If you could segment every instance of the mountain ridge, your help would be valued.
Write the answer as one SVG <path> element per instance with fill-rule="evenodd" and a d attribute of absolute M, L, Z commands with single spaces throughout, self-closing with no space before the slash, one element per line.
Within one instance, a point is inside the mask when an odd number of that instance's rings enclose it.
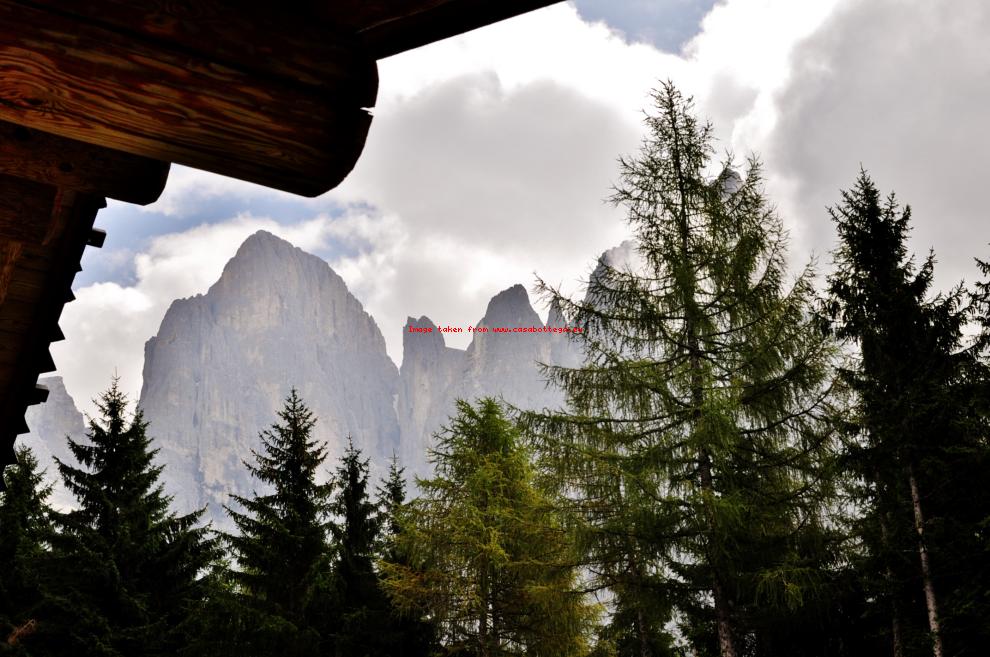
<path fill-rule="evenodd" d="M 408 317 L 403 329 L 403 356 L 400 368 L 388 357 L 381 329 L 327 262 L 264 230 L 247 237 L 206 292 L 172 301 L 156 333 L 145 344 L 144 380 L 139 400 L 163 465 L 166 491 L 174 496 L 179 513 L 207 507 L 207 518 L 220 528 L 230 528 L 223 507 L 233 494 L 249 496 L 262 491 L 241 463 L 259 446 L 258 433 L 273 424 L 290 387 L 294 385 L 318 419 L 313 437 L 328 444 L 329 456 L 323 476 L 328 476 L 348 437 L 381 468 L 394 453 L 412 475 L 428 475 L 427 451 L 434 433 L 445 424 L 457 398 L 498 397 L 516 406 L 538 408 L 563 403 L 562 394 L 547 387 L 535 363 L 561 363 L 574 347 L 563 334 L 474 333 L 467 348 L 450 347 L 429 316 Z M 563 321 L 557 308 L 544 324 L 532 306 L 526 289 L 518 283 L 491 297 L 477 326 L 544 326 Z M 430 332 L 411 332 L 409 327 L 432 328 Z"/>

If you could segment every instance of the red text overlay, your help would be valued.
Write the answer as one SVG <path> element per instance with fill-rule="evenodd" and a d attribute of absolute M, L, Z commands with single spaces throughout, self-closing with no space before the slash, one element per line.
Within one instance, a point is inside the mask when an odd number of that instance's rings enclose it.
<path fill-rule="evenodd" d="M 409 325 L 407 331 L 411 333 L 431 333 L 435 331 L 442 333 L 506 333 L 525 334 L 548 333 L 582 333 L 582 328 L 563 326 L 559 327 L 547 326 L 511 327 L 488 327 L 468 325 L 466 328 L 458 326 L 419 327 Z"/>

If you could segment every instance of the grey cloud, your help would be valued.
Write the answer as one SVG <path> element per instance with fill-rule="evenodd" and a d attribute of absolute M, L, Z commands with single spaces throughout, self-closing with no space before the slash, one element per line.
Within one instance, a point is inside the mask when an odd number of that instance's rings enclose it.
<path fill-rule="evenodd" d="M 410 232 L 435 234 L 466 243 L 527 254 L 535 268 L 548 253 L 591 259 L 598 248 L 603 228 L 618 221 L 618 215 L 604 203 L 616 174 L 616 156 L 637 147 L 638 131 L 613 110 L 550 81 L 535 83 L 508 92 L 491 73 L 461 77 L 437 86 L 404 103 L 401 111 L 378 118 L 356 177 L 382 210 L 398 212 Z"/>
<path fill-rule="evenodd" d="M 344 195 L 373 199 L 379 211 L 399 217 L 406 242 L 381 262 L 393 275 L 383 279 L 381 270 L 364 278 L 356 293 L 370 299 L 371 311 L 382 323 L 392 355 L 398 358 L 395 332 L 407 315 L 429 315 L 434 321 L 467 324 L 479 319 L 479 303 L 513 283 L 533 284 L 533 271 L 555 282 L 575 280 L 585 274 L 597 255 L 626 233 L 621 212 L 604 203 L 617 173 L 617 155 L 637 149 L 640 130 L 614 109 L 553 82 L 543 81 L 506 89 L 494 74 L 478 73 L 445 81 L 403 101 L 394 111 L 376 116 L 369 142 Z M 481 272 L 484 290 L 464 284 Z"/>
<path fill-rule="evenodd" d="M 912 249 L 922 257 L 932 247 L 938 256 L 937 283 L 945 288 L 964 277 L 974 279 L 973 256 L 990 257 L 990 226 L 986 188 L 987 172 L 990 168 L 990 131 L 986 115 L 990 97 L 990 4 L 977 0 L 943 3 L 922 0 L 872 0 L 844 4 L 819 31 L 796 49 L 792 79 L 775 100 L 781 117 L 764 155 L 769 167 L 794 184 L 792 202 L 802 226 L 802 246 L 822 254 L 834 244 L 833 229 L 825 208 L 839 202 L 839 190 L 851 187 L 862 163 L 882 190 L 895 191 L 901 203 L 910 204 L 914 213 Z"/>

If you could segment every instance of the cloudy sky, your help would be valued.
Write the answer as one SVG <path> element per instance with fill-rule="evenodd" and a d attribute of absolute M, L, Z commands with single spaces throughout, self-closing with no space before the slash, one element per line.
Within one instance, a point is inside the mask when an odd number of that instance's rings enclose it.
<path fill-rule="evenodd" d="M 112 202 L 96 221 L 109 234 L 103 250 L 88 249 L 74 285 L 77 301 L 66 306 L 61 322 L 67 340 L 52 347 L 57 366 L 77 404 L 86 411 L 115 370 L 135 399 L 140 389 L 144 342 L 155 333 L 171 300 L 205 292 L 247 235 L 265 228 L 326 259 L 380 324 L 393 360 L 401 361 L 401 329 L 408 315 L 429 315 L 435 322 L 462 325 L 477 322 L 489 297 L 518 281 L 531 288 L 536 274 L 576 292 L 597 255 L 628 235 L 621 212 L 603 202 L 616 178 L 616 157 L 637 151 L 650 90 L 668 78 L 695 99 L 698 112 L 713 122 L 723 150 L 760 156 L 766 166 L 767 188 L 791 233 L 792 261 L 800 265 L 813 255 L 827 268 L 834 235 L 826 211 L 865 166 L 883 191 L 893 190 L 914 209 L 913 247 L 921 254 L 934 247 L 940 286 L 975 277 L 972 257 L 990 258 L 990 227 L 983 200 L 990 164 L 990 4 L 982 0 L 721 0 L 582 0 L 560 4 L 380 62 L 380 93 L 366 149 L 354 172 L 341 186 L 317 199 L 305 199 L 202 172 L 174 166 L 162 199 L 144 208 Z"/>

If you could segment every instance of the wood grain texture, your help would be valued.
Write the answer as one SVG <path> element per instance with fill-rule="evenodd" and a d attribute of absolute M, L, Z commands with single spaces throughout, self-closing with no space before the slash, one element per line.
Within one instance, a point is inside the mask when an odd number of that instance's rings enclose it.
<path fill-rule="evenodd" d="M 159 197 L 167 180 L 170 164 L 58 136 L 6 122 L 0 121 L 0 173 L 33 180 L 77 191 L 99 194 L 122 201 L 144 205 L 154 201 Z"/>
<path fill-rule="evenodd" d="M 44 242 L 49 230 L 52 211 L 57 189 L 53 186 L 0 173 L 0 237 L 23 243 L 38 244 Z"/>
<path fill-rule="evenodd" d="M 8 299 L 4 299 L 0 306 L 0 340 L 5 340 L 4 335 L 8 336 L 15 335 L 19 335 L 29 330 L 33 323 L 33 301 L 23 301 Z"/>
<path fill-rule="evenodd" d="M 354 95 L 354 85 L 345 85 L 338 95 L 333 86 L 318 88 L 285 79 L 264 76 L 158 41 L 145 41 L 140 35 L 126 34 L 47 8 L 0 0 L 0 120 L 157 160 L 175 162 L 308 196 L 318 195 L 338 184 L 353 166 L 362 149 L 372 117 L 364 110 L 368 99 Z M 377 73 L 373 60 L 368 59 L 356 70 L 355 55 L 342 61 L 323 61 L 325 69 L 358 80 Z"/>
<path fill-rule="evenodd" d="M 326 62 L 348 62 L 358 44 L 365 46 L 372 57 L 378 59 L 561 1 L 557 0 L 332 0 L 298 0 L 289 12 L 268 3 L 253 3 L 234 0 L 119 0 L 34 0 L 32 4 L 43 6 L 143 38 L 155 38 L 207 56 L 211 60 L 312 85 L 338 87 L 359 82 L 326 68 Z M 374 90 L 371 95 L 365 106 L 373 104 Z"/>
<path fill-rule="evenodd" d="M 13 444 L 16 434 L 24 432 L 23 417 L 26 406 L 38 402 L 34 387 L 39 373 L 52 370 L 55 366 L 49 351 L 49 342 L 62 337 L 57 322 L 94 222 L 97 211 L 106 205 L 103 197 L 61 189 L 47 214 L 52 217 L 50 224 L 62 227 L 51 232 L 51 239 L 45 244 L 24 244 L 14 266 L 6 297 L 0 305 L 0 453 Z M 7 249 L 10 242 L 0 239 L 0 247 Z"/>
<path fill-rule="evenodd" d="M 13 240 L 7 240 L 0 243 L 0 307 L 2 307 L 17 264 L 23 250 L 23 243 Z"/>
<path fill-rule="evenodd" d="M 368 57 L 361 51 L 355 30 L 317 18 L 298 2 L 289 9 L 272 3 L 254 3 L 241 0 L 121 0 L 32 0 L 31 4 L 144 41 L 161 43 L 167 47 L 197 54 L 212 62 L 266 76 L 320 88 L 332 93 L 353 96 L 363 106 L 373 106 L 377 93 L 377 78 L 369 67 Z M 333 3 L 349 5 L 358 13 L 364 2 Z"/>

